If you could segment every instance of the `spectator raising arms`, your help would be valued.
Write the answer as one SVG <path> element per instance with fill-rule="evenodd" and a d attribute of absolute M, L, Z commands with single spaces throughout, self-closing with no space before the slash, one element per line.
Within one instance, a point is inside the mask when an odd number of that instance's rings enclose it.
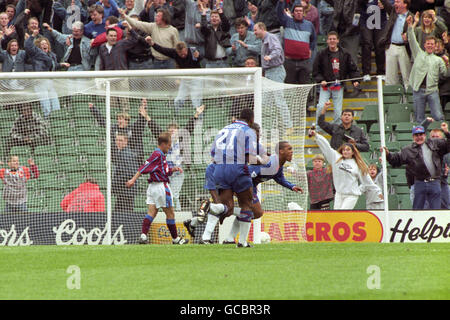
<path fill-rule="evenodd" d="M 369 152 L 370 146 L 362 129 L 357 126 L 353 123 L 354 111 L 351 109 L 344 109 L 341 113 L 341 124 L 332 123 L 332 124 L 325 121 L 325 114 L 327 110 L 331 107 L 331 102 L 327 101 L 324 105 L 319 117 L 318 121 L 318 125 L 327 133 L 331 135 L 331 139 L 330 144 L 332 148 L 336 150 L 345 142 L 349 142 L 355 145 L 359 152 Z"/>
<path fill-rule="evenodd" d="M 13 39 L 8 42 L 6 50 L 0 49 L 0 62 L 2 62 L 2 72 L 25 72 L 25 62 L 27 58 L 26 52 L 23 50 L 19 50 L 19 44 L 17 39 Z M 0 86 L 8 90 L 20 90 L 25 88 L 20 84 L 24 82 L 13 78 L 12 80 L 3 80 L 0 82 Z"/>
<path fill-rule="evenodd" d="M 352 143 L 346 143 L 339 147 L 337 151 L 332 148 L 326 138 L 321 135 L 316 133 L 315 130 L 309 130 L 309 135 L 314 136 L 319 147 L 327 160 L 331 165 L 334 183 L 336 191 L 334 202 L 334 209 L 341 210 L 343 209 L 352 210 L 355 206 L 359 197 L 362 193 L 361 190 L 376 192 L 379 198 L 383 200 L 383 195 L 381 190 L 373 181 L 369 174 L 367 165 L 362 158 L 357 148 Z"/>
<path fill-rule="evenodd" d="M 435 55 L 434 52 L 436 39 L 433 37 L 427 37 L 425 43 L 425 50 L 421 49 L 415 37 L 414 29 L 418 22 L 418 15 L 413 24 L 413 17 L 409 16 L 406 21 L 408 25 L 408 39 L 414 61 L 410 76 L 410 85 L 413 91 L 413 95 L 415 119 L 417 123 L 421 123 L 425 118 L 425 112 L 426 104 L 428 103 L 433 120 L 439 121 L 444 119 L 439 97 L 438 88 L 439 80 L 440 76 L 444 77 L 447 72 L 447 68 L 444 59 Z"/>
<path fill-rule="evenodd" d="M 4 156 L 8 157 L 13 146 L 26 146 L 30 147 L 32 156 L 34 153 L 35 146 L 49 144 L 51 140 L 48 131 L 48 122 L 44 121 L 38 113 L 33 112 L 31 103 L 26 103 L 21 106 L 19 110 L 20 114 L 18 118 L 15 120 L 10 132 L 10 136 L 4 139 Z"/>
<path fill-rule="evenodd" d="M 415 27 L 414 31 L 417 40 L 422 50 L 426 49 L 425 48 L 425 42 L 428 36 L 433 36 L 439 39 L 442 39 L 443 34 L 448 30 L 444 22 L 436 17 L 434 10 L 425 10 L 422 14 L 420 26 Z M 417 12 L 415 15 L 414 20 L 419 22 L 420 12 Z"/>
<path fill-rule="evenodd" d="M 52 52 L 50 42 L 46 37 L 37 38 L 40 29 L 34 29 L 32 34 L 25 42 L 25 50 L 32 60 L 33 71 L 54 71 L 59 67 L 69 67 L 69 63 L 58 63 L 56 54 Z M 48 118 L 51 112 L 61 109 L 57 94 L 53 86 L 53 80 L 49 79 L 41 79 L 36 84 L 34 88 L 35 92 L 39 96 L 43 114 L 45 118 Z"/>
<path fill-rule="evenodd" d="M 33 159 L 28 159 L 29 168 L 24 166 L 19 166 L 19 157 L 14 155 L 8 159 L 8 168 L 4 168 L 0 169 L 0 179 L 4 182 L 3 197 L 5 204 L 5 213 L 24 213 L 28 211 L 27 206 L 27 193 L 26 182 L 31 179 L 37 179 L 39 176 L 39 172 L 38 168 L 35 164 Z"/>

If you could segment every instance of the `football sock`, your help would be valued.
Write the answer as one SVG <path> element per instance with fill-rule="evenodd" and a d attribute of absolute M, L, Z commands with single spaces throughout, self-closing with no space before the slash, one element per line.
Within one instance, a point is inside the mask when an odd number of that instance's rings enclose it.
<path fill-rule="evenodd" d="M 243 245 L 247 244 L 247 239 L 250 229 L 251 225 L 251 221 L 253 217 L 253 212 L 251 211 L 247 211 L 241 210 L 240 215 L 237 219 L 239 220 L 239 224 L 240 228 L 239 233 L 240 233 L 239 238 L 239 243 Z"/>
<path fill-rule="evenodd" d="M 178 237 L 177 230 L 175 222 L 175 219 L 166 219 L 166 223 L 171 235 L 172 239 L 176 239 Z"/>
<path fill-rule="evenodd" d="M 219 215 L 225 212 L 226 208 L 226 206 L 220 203 L 216 204 L 215 203 L 211 203 L 210 206 L 210 213 L 212 213 L 214 215 Z"/>
<path fill-rule="evenodd" d="M 242 209 L 238 207 L 234 207 L 233 212 L 233 216 L 234 214 L 237 218 L 240 214 L 241 210 Z"/>
<path fill-rule="evenodd" d="M 216 225 L 220 218 L 212 214 L 208 214 L 208 219 L 204 232 L 202 236 L 202 240 L 210 240 L 211 238 L 212 232 L 213 232 Z"/>
<path fill-rule="evenodd" d="M 154 218 L 147 214 L 144 219 L 143 221 L 142 228 L 142 234 L 147 235 L 149 231 L 151 224 Z"/>
<path fill-rule="evenodd" d="M 199 217 L 195 217 L 191 219 L 191 226 L 195 228 L 199 223 L 198 218 Z"/>
<path fill-rule="evenodd" d="M 236 217 L 234 220 L 231 228 L 227 238 L 226 237 L 226 241 L 230 242 L 234 241 L 238 234 L 240 229 L 240 223 Z"/>

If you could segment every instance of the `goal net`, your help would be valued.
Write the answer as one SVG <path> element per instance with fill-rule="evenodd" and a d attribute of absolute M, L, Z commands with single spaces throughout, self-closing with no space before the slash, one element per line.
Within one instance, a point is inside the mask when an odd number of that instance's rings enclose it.
<path fill-rule="evenodd" d="M 148 184 L 146 175 L 141 176 L 134 187 L 128 189 L 125 184 L 157 147 L 157 138 L 160 132 L 170 131 L 172 135 L 172 148 L 167 155 L 168 165 L 182 166 L 184 173 L 172 175 L 170 185 L 172 190 L 178 233 L 190 238 L 182 222 L 196 215 L 201 201 L 210 196 L 204 186 L 205 167 L 211 162 L 210 149 L 217 132 L 239 115 L 240 110 L 247 107 L 254 108 L 256 122 L 261 125 L 260 142 L 269 153 L 275 154 L 275 145 L 280 141 L 288 141 L 294 148 L 293 160 L 284 165 L 284 175 L 288 181 L 303 188 L 304 194 L 296 193 L 283 187 L 272 180 L 260 184 L 259 197 L 265 213 L 263 218 L 254 224 L 255 241 L 261 231 L 269 233 L 273 241 L 305 241 L 307 194 L 304 153 L 306 102 L 310 87 L 281 84 L 262 78 L 260 68 L 94 72 L 9 73 L 0 81 L 1 161 L 2 195 L 0 201 L 0 245 L 48 244 L 112 244 L 137 243 L 143 219 L 147 211 L 146 192 Z M 169 243 L 171 238 L 163 213 L 159 213 L 150 230 L 151 243 Z"/>

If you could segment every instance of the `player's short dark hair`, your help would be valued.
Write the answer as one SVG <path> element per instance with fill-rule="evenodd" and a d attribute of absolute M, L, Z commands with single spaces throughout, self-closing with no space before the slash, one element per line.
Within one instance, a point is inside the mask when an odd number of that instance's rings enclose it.
<path fill-rule="evenodd" d="M 347 109 L 343 109 L 341 113 L 342 116 L 344 113 L 351 113 L 352 115 L 353 116 L 354 116 L 354 112 L 353 109 L 345 108 Z"/>
<path fill-rule="evenodd" d="M 287 141 L 281 141 L 276 144 L 275 149 L 276 154 L 279 154 L 279 150 L 281 150 L 288 146 L 289 144 L 289 142 Z"/>
<path fill-rule="evenodd" d="M 254 122 L 250 125 L 250 129 L 251 127 L 254 131 L 255 129 L 255 132 L 259 133 L 261 128 L 259 124 Z"/>
<path fill-rule="evenodd" d="M 160 145 L 164 143 L 166 143 L 166 144 L 170 142 L 171 141 L 171 137 L 170 133 L 166 132 L 164 132 L 160 134 L 158 138 L 158 145 Z"/>
<path fill-rule="evenodd" d="M 241 111 L 239 116 L 239 120 L 242 120 L 247 122 L 248 123 L 253 122 L 254 118 L 254 113 L 252 109 L 246 108 L 242 110 Z"/>

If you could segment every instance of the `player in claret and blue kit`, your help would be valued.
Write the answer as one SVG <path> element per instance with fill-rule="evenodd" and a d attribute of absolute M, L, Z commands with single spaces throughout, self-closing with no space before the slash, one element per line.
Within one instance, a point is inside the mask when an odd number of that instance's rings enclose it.
<path fill-rule="evenodd" d="M 141 174 L 150 174 L 148 181 L 149 185 L 147 191 L 147 198 L 146 202 L 148 206 L 148 212 L 143 221 L 142 228 L 142 232 L 138 243 L 144 244 L 148 243 L 148 233 L 151 225 L 158 212 L 160 207 L 166 215 L 166 223 L 171 235 L 173 244 L 185 244 L 189 241 L 178 236 L 175 220 L 175 216 L 173 206 L 172 194 L 169 183 L 169 177 L 172 173 L 177 171 L 182 172 L 182 169 L 178 167 L 169 168 L 166 158 L 167 153 L 171 147 L 171 138 L 169 133 L 162 133 L 158 138 L 158 146 L 147 161 L 140 167 L 132 179 L 127 182 L 127 187 L 132 187 L 135 183 Z"/>

